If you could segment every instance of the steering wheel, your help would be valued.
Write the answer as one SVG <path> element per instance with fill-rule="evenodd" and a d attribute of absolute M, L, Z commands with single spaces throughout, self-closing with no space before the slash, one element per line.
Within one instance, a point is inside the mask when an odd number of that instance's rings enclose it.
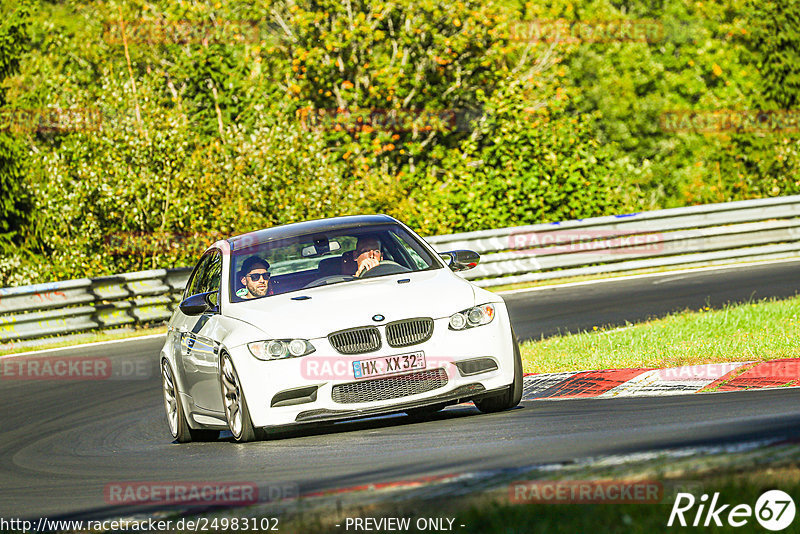
<path fill-rule="evenodd" d="M 408 272 L 412 270 L 393 261 L 386 260 L 380 262 L 378 265 L 362 273 L 360 278 L 368 278 L 391 274 L 396 274 Z"/>
<path fill-rule="evenodd" d="M 303 289 L 311 288 L 338 282 L 350 281 L 357 279 L 351 275 L 329 275 L 324 277 L 314 280 L 305 286 L 303 286 Z"/>

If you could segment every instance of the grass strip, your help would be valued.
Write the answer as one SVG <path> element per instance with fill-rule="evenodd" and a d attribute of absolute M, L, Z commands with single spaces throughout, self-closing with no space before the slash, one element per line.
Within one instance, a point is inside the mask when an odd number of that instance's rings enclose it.
<path fill-rule="evenodd" d="M 164 325 L 150 327 L 143 325 L 138 325 L 132 328 L 128 327 L 98 331 L 90 331 L 85 333 L 57 336 L 36 340 L 41 342 L 34 345 L 28 345 L 9 343 L 0 352 L 0 356 L 14 354 L 18 354 L 42 350 L 68 347 L 92 343 L 133 338 L 158 334 L 166 334 L 168 326 Z"/>
<path fill-rule="evenodd" d="M 599 325 L 593 327 L 592 331 L 558 336 L 521 344 L 524 372 L 550 372 L 643 367 L 661 368 L 712 363 L 751 361 L 764 361 L 782 358 L 800 357 L 800 297 L 783 300 L 773 299 L 726 306 L 716 311 L 706 307 L 699 311 L 685 311 L 623 328 L 606 329 Z"/>
<path fill-rule="evenodd" d="M 512 503 L 505 488 L 495 491 L 455 497 L 440 497 L 429 500 L 401 500 L 380 504 L 367 504 L 319 513 L 301 511 L 283 520 L 282 526 L 295 533 L 333 534 L 353 531 L 352 518 L 408 518 L 411 528 L 406 530 L 378 529 L 372 532 L 428 532 L 439 529 L 425 528 L 425 522 L 418 523 L 419 518 L 452 520 L 452 527 L 440 529 L 464 534 L 481 533 L 574 533 L 613 534 L 696 531 L 701 532 L 765 532 L 754 515 L 746 518 L 746 524 L 736 528 L 728 524 L 728 514 L 733 506 L 744 504 L 754 510 L 759 497 L 767 490 L 778 489 L 792 496 L 800 495 L 800 470 L 795 462 L 779 466 L 765 465 L 743 469 L 727 469 L 703 474 L 689 472 L 678 478 L 650 478 L 637 480 L 656 480 L 664 489 L 664 499 L 656 503 L 636 503 L 598 502 L 578 504 L 534 503 Z M 683 515 L 688 524 L 683 529 L 676 520 L 671 529 L 666 526 L 679 491 L 689 493 L 695 498 L 695 505 Z M 718 506 L 729 504 L 719 516 L 722 526 L 703 526 L 707 516 L 707 500 L 700 515 L 698 528 L 691 526 L 700 511 L 701 497 L 706 494 L 709 501 L 718 492 Z M 792 525 L 783 532 L 795 532 L 800 517 L 795 517 Z M 346 517 L 352 519 L 348 529 Z M 622 480 L 633 481 L 638 478 L 626 478 Z"/>

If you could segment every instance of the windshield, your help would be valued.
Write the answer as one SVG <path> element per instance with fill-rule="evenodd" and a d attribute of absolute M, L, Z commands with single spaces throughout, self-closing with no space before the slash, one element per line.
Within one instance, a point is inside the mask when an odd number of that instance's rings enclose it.
<path fill-rule="evenodd" d="M 235 302 L 266 297 L 325 285 L 358 281 L 362 279 L 441 268 L 418 238 L 396 224 L 388 224 L 313 233 L 251 246 L 236 252 L 232 257 L 230 301 Z"/>

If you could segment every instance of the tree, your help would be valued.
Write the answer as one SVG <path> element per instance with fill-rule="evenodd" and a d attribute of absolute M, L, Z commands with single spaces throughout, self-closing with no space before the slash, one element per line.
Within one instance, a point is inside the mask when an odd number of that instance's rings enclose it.
<path fill-rule="evenodd" d="M 749 96 L 751 112 L 759 112 L 759 118 L 771 118 L 774 129 L 755 132 L 744 130 L 733 135 L 729 151 L 723 155 L 723 166 L 731 169 L 748 196 L 755 197 L 797 194 L 800 190 L 800 181 L 797 177 L 800 170 L 800 141 L 797 134 L 797 125 L 782 123 L 782 119 L 796 117 L 797 109 L 800 104 L 800 5 L 791 0 L 773 0 L 765 1 L 751 0 L 748 4 L 749 33 L 746 43 L 750 52 L 749 60 L 759 75 L 757 82 Z"/>
<path fill-rule="evenodd" d="M 20 59 L 29 43 L 27 32 L 30 19 L 30 3 L 23 2 L 0 22 L 0 189 L 2 193 L 0 200 L 0 246 L 5 249 L 14 240 L 27 217 L 29 209 L 29 202 L 24 184 L 23 156 L 25 147 L 16 137 L 11 123 L 17 115 L 8 111 L 5 81 L 18 72 Z"/>
<path fill-rule="evenodd" d="M 749 41 L 754 60 L 763 80 L 759 98 L 761 106 L 767 109 L 791 109 L 800 106 L 800 5 L 793 0 L 756 0 L 751 3 L 753 27 Z"/>

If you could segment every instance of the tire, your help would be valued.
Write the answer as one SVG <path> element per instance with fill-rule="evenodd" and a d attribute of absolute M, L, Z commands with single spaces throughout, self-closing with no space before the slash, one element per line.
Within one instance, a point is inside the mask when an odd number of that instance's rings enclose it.
<path fill-rule="evenodd" d="M 223 353 L 220 362 L 220 383 L 226 420 L 235 441 L 241 443 L 253 441 L 261 437 L 261 433 L 253 427 L 246 401 L 242 393 L 240 380 L 230 357 L 227 353 Z"/>
<path fill-rule="evenodd" d="M 209 441 L 216 440 L 219 436 L 219 431 L 206 429 L 191 429 L 188 424 L 182 402 L 179 394 L 171 367 L 167 360 L 162 360 L 161 370 L 162 372 L 162 389 L 164 398 L 167 421 L 172 437 L 179 443 L 186 443 L 194 441 Z"/>
<path fill-rule="evenodd" d="M 512 383 L 504 393 L 497 395 L 480 399 L 475 399 L 473 404 L 483 413 L 494 413 L 507 410 L 513 408 L 518 405 L 521 400 L 523 385 L 523 376 L 520 350 L 512 329 L 512 340 L 514 347 L 514 379 Z"/>

